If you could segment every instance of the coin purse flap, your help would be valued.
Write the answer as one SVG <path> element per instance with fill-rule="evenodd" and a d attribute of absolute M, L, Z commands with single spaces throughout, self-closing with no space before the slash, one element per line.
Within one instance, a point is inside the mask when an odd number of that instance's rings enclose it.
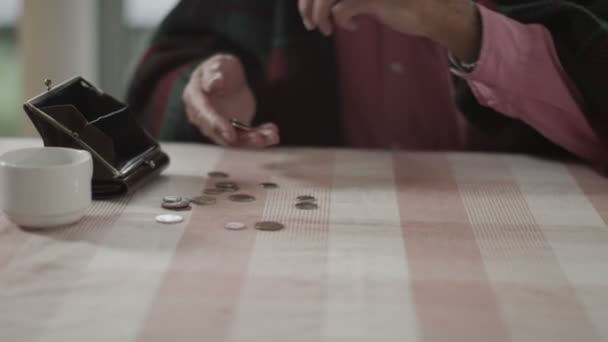
<path fill-rule="evenodd" d="M 84 141 L 103 158 L 113 165 L 115 164 L 114 147 L 114 143 L 110 137 L 94 126 L 88 124 L 86 118 L 72 105 L 52 105 L 54 106 L 43 107 L 40 109 L 54 119 L 61 123 L 71 131 L 77 133 L 80 138 Z M 44 142 L 45 146 L 54 146 L 81 149 L 81 147 L 73 137 L 57 129 L 46 121 L 37 116 L 32 121 L 39 132 Z M 94 157 L 94 179 L 104 179 L 113 177 L 112 173 Z"/>

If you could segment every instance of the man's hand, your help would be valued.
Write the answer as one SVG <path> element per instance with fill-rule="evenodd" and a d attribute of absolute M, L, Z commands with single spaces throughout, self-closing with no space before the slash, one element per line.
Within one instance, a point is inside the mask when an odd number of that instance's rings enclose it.
<path fill-rule="evenodd" d="M 247 82 L 243 66 L 236 57 L 229 55 L 216 55 L 203 62 L 195 69 L 183 93 L 183 100 L 189 121 L 199 129 L 201 133 L 219 145 L 240 147 L 261 148 L 271 146 L 279 143 L 279 135 L 277 126 L 271 123 L 265 124 L 248 132 L 237 131 L 230 123 L 230 119 L 234 118 L 248 125 L 252 122 L 256 109 L 256 103 L 254 95 Z"/>
<path fill-rule="evenodd" d="M 479 16 L 476 6 L 472 0 L 298 0 L 299 9 L 305 26 L 310 30 L 319 29 L 324 35 L 331 35 L 335 29 L 335 25 L 348 30 L 357 30 L 357 16 L 368 15 L 374 17 L 381 23 L 400 33 L 426 37 L 436 41 L 452 51 L 456 56 L 466 61 L 472 61 L 476 59 L 481 43 L 481 28 Z"/>

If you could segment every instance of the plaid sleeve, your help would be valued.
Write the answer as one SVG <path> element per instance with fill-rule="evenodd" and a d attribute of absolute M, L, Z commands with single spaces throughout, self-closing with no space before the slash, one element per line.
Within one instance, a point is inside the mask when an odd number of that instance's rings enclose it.
<path fill-rule="evenodd" d="M 223 53 L 235 55 L 243 64 L 248 82 L 259 102 L 253 123 L 275 122 L 282 131 L 282 145 L 334 146 L 341 142 L 340 137 L 334 50 L 333 41 L 316 32 L 306 30 L 301 21 L 296 1 L 272 0 L 262 1 L 240 0 L 182 0 L 163 22 L 153 40 L 149 50 L 136 70 L 129 92 L 129 103 L 142 122 L 157 136 L 165 140 L 182 141 L 200 141 L 205 139 L 188 124 L 181 99 L 183 89 L 194 66 L 214 54 Z"/>
<path fill-rule="evenodd" d="M 127 96 L 127 100 L 138 119 L 151 134 L 159 139 L 171 141 L 207 141 L 187 120 L 184 106 L 181 100 L 183 91 L 193 70 L 204 60 L 218 53 L 229 53 L 237 56 L 244 65 L 249 83 L 257 94 L 263 77 L 263 44 L 252 45 L 263 35 L 263 29 L 251 30 L 238 30 L 239 25 L 231 25 L 232 18 L 240 16 L 238 10 L 232 12 L 218 1 L 199 1 L 183 0 L 173 10 L 162 23 L 156 33 L 147 51 L 139 63 L 131 79 Z"/>

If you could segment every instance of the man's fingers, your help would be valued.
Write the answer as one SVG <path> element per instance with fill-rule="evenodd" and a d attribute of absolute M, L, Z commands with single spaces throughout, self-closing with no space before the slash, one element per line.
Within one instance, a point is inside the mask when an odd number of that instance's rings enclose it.
<path fill-rule="evenodd" d="M 256 131 L 254 132 L 242 133 L 239 137 L 239 142 L 237 146 L 247 148 L 264 148 L 275 145 L 279 142 L 273 139 L 272 140 L 267 137 L 260 132 Z"/>
<path fill-rule="evenodd" d="M 274 124 L 272 123 L 268 123 L 258 127 L 258 130 L 261 134 L 265 140 L 268 146 L 275 145 L 279 144 L 280 140 L 280 136 L 278 127 Z"/>
<path fill-rule="evenodd" d="M 239 137 L 239 141 L 238 145 L 241 147 L 250 148 L 263 148 L 268 146 L 264 137 L 258 132 L 249 132 L 247 133 L 242 133 Z"/>
<path fill-rule="evenodd" d="M 315 27 L 312 20 L 313 6 L 314 0 L 298 0 L 298 6 L 303 22 L 305 26 L 308 30 L 313 30 Z"/>
<path fill-rule="evenodd" d="M 190 105 L 186 105 L 185 108 L 189 121 L 197 128 L 198 128 L 202 135 L 210 139 L 213 143 L 224 146 L 226 146 L 229 144 L 223 138 L 216 134 L 215 134 L 207 128 L 208 125 L 202 122 L 202 118 L 194 108 Z"/>
<path fill-rule="evenodd" d="M 201 122 L 206 125 L 205 129 L 209 132 L 209 135 L 220 139 L 227 145 L 232 145 L 236 143 L 237 139 L 237 133 L 230 123 L 229 120 L 219 114 L 204 95 L 201 99 L 201 109 L 200 113 L 201 117 Z"/>
<path fill-rule="evenodd" d="M 238 146 L 242 147 L 253 148 L 263 148 L 279 144 L 279 132 L 278 127 L 274 124 L 268 123 L 255 128 L 253 131 L 247 132 L 243 132 L 239 134 L 239 139 Z"/>
<path fill-rule="evenodd" d="M 197 88 L 191 81 L 184 93 L 184 101 L 187 115 L 190 122 L 199 128 L 202 133 L 216 143 L 223 145 L 231 145 L 235 143 L 237 139 L 235 130 L 226 119 L 219 115 L 209 101 L 205 93 L 203 93 L 201 88 Z"/>
<path fill-rule="evenodd" d="M 331 10 L 335 23 L 339 26 L 345 29 L 351 30 L 356 30 L 357 26 L 355 21 L 355 17 L 359 15 L 367 14 L 371 14 L 372 7 L 371 6 L 371 2 L 367 0 L 342 0 L 333 6 Z"/>
<path fill-rule="evenodd" d="M 312 14 L 312 20 L 314 25 L 318 26 L 320 31 L 327 36 L 331 35 L 333 30 L 332 24 L 331 13 L 331 9 L 336 0 L 316 0 L 313 7 Z"/>

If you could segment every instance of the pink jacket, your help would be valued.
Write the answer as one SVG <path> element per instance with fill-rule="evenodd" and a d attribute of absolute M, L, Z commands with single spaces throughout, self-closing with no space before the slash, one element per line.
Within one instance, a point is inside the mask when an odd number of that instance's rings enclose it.
<path fill-rule="evenodd" d="M 338 31 L 336 35 L 344 135 L 347 144 L 355 146 L 414 149 L 460 149 L 465 147 L 469 125 L 456 107 L 452 82 L 452 72 L 467 80 L 480 103 L 526 123 L 550 140 L 585 160 L 602 161 L 606 152 L 601 147 L 599 139 L 587 122 L 581 109 L 580 98 L 576 88 L 561 66 L 550 33 L 542 25 L 524 25 L 479 5 L 483 24 L 482 50 L 477 68 L 471 74 L 461 74 L 449 68 L 447 51 L 428 39 L 406 36 L 390 30 L 370 20 L 362 22 L 357 32 Z"/>

